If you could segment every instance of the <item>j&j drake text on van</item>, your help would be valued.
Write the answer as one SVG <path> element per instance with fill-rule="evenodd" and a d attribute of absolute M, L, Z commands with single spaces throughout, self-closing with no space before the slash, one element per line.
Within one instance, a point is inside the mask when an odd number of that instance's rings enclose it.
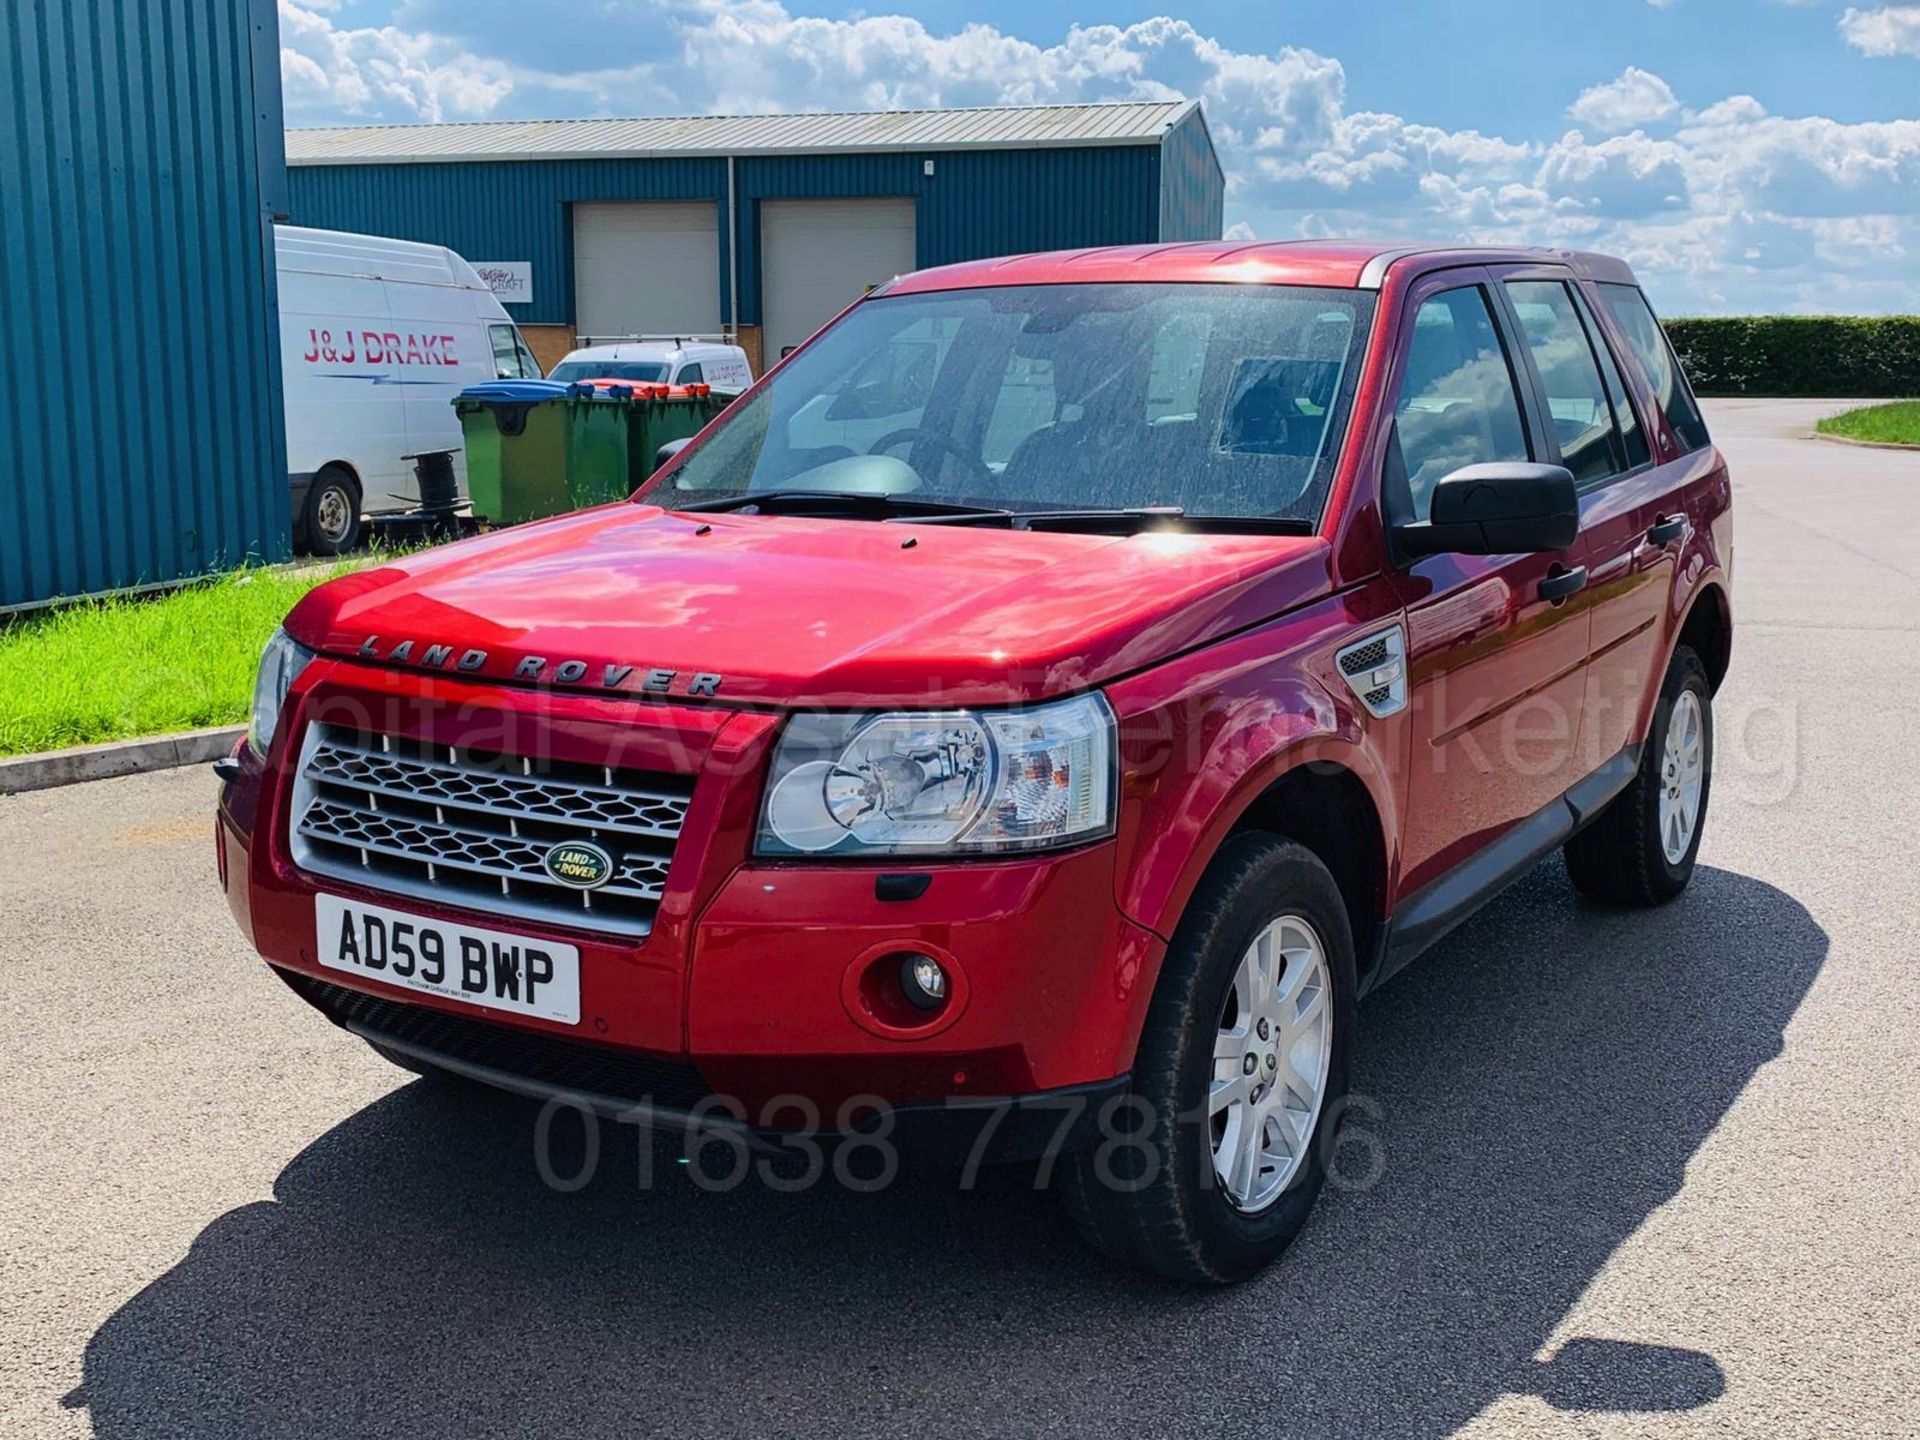
<path fill-rule="evenodd" d="M 451 334 L 427 334 L 342 330 L 337 340 L 332 330 L 310 328 L 307 333 L 308 345 L 300 357 L 306 364 L 378 364 L 458 367 L 462 362 L 456 351 L 458 337 Z"/>
<path fill-rule="evenodd" d="M 297 605 L 263 657 L 249 739 L 222 768 L 219 868 L 235 919 L 273 969 L 311 1005 L 400 1064 L 678 1123 L 726 1099 L 753 1144 L 868 1098 L 892 1110 L 887 1144 L 949 1160 L 1055 1156 L 1047 1175 L 1092 1243 L 1126 1263 L 1197 1282 L 1243 1278 L 1280 1253 L 1315 1203 L 1353 1069 L 1357 1002 L 1550 851 L 1594 904 L 1658 906 L 1691 877 L 1710 801 L 1714 698 L 1732 654 L 1730 479 L 1648 302 L 1625 263 L 1588 253 L 1310 243 L 1085 251 L 964 264 L 902 277 L 856 304 L 734 403 L 627 502 L 387 562 L 322 586 Z"/>

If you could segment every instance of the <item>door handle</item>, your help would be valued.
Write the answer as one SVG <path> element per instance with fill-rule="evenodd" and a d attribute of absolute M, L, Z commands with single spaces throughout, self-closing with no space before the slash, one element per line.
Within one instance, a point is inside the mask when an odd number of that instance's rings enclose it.
<path fill-rule="evenodd" d="M 1687 521 L 1685 515 L 1677 514 L 1673 516 L 1659 518 L 1647 533 L 1647 539 L 1650 544 L 1657 547 L 1665 547 L 1681 537 L 1687 529 Z"/>
<path fill-rule="evenodd" d="M 1553 603 L 1559 603 L 1580 590 L 1586 585 L 1588 577 L 1587 567 L 1581 566 L 1570 569 L 1552 571 L 1539 582 L 1538 593 L 1540 598 Z"/>

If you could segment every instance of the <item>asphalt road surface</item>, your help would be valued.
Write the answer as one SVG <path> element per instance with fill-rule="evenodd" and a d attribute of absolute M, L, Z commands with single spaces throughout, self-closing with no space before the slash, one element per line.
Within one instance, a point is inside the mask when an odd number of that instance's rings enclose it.
<path fill-rule="evenodd" d="M 966 1195 L 918 1182 L 878 1193 L 699 1190 L 666 1150 L 646 1191 L 634 1142 L 609 1134 L 593 1182 L 560 1194 L 536 1176 L 528 1106 L 415 1084 L 306 1010 L 240 944 L 214 884 L 209 836 L 214 779 L 200 768 L 0 800 L 0 1137 L 0 1433 L 8 1437 L 842 1435 L 1914 1435 L 1920 1428 L 1920 1014 L 1913 957 L 1920 919 L 1911 837 L 1920 791 L 1910 718 L 1920 686 L 1920 457 L 1794 439 L 1822 406 L 1752 402 L 1711 407 L 1737 480 L 1737 641 L 1719 712 L 1719 766 L 1700 872 L 1685 898 L 1655 915 L 1588 911 L 1552 860 L 1380 994 L 1363 1015 L 1358 1078 L 1365 1142 L 1289 1257 L 1255 1282 L 1224 1292 L 1184 1292 L 1113 1271 L 1082 1250 L 1051 1204 L 1004 1175 Z"/>

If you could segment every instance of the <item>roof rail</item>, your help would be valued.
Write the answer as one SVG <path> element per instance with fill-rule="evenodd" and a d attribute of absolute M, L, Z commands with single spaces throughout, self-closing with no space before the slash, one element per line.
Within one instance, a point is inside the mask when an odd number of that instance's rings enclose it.
<path fill-rule="evenodd" d="M 576 334 L 576 345 L 669 341 L 679 343 L 698 342 L 736 343 L 737 332 L 715 333 L 643 333 L 598 335 Z"/>

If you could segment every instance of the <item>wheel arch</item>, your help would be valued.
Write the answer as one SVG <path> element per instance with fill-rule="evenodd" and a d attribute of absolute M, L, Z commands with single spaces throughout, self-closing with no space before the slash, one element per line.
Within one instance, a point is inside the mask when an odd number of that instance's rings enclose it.
<path fill-rule="evenodd" d="M 1717 578 L 1704 580 L 1697 585 L 1675 635 L 1674 646 L 1687 645 L 1698 654 L 1707 673 L 1710 692 L 1717 693 L 1729 667 L 1731 657 L 1732 625 L 1730 598 L 1725 584 Z"/>
<path fill-rule="evenodd" d="M 1123 912 L 1170 941 L 1198 885 L 1225 845 L 1238 834 L 1257 831 L 1275 833 L 1304 846 L 1328 867 L 1348 907 L 1359 979 L 1363 988 L 1378 959 L 1390 894 L 1398 814 L 1387 768 L 1351 717 L 1340 729 L 1303 736 L 1251 768 L 1198 826 L 1198 837 L 1173 884 L 1148 888 L 1136 874 L 1132 886 L 1123 882 Z M 1172 830 L 1187 829 L 1189 825 L 1169 820 Z"/>
<path fill-rule="evenodd" d="M 1389 882 L 1387 837 L 1382 815 L 1371 791 L 1355 771 L 1333 760 L 1311 760 L 1288 769 L 1251 798 L 1222 839 L 1223 844 L 1235 835 L 1255 831 L 1275 833 L 1308 849 L 1327 867 L 1345 902 L 1353 940 L 1357 982 L 1364 989 L 1378 963 L 1387 910 Z"/>
<path fill-rule="evenodd" d="M 365 495 L 365 486 L 363 477 L 358 467 L 350 459 L 334 458 L 322 462 L 314 468 L 312 473 L 316 481 L 323 475 L 330 471 L 344 472 L 345 478 L 350 480 L 364 503 Z"/>

